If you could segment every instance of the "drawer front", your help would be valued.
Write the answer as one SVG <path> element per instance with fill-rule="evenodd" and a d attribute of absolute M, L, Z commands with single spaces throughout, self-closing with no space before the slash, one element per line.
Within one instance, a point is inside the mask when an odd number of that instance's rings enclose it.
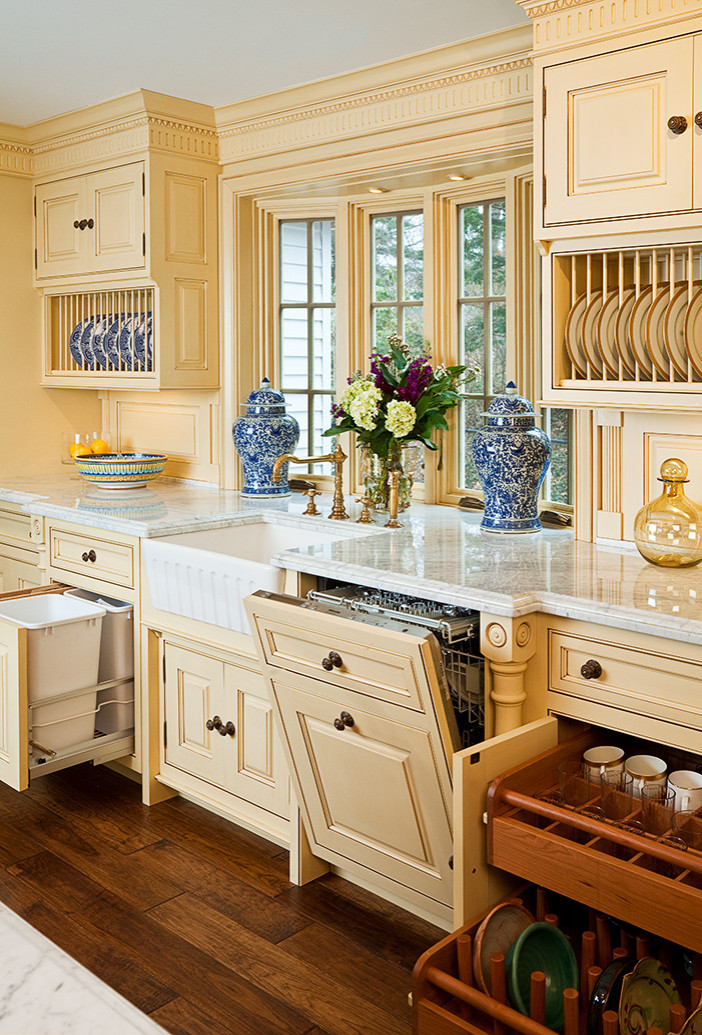
<path fill-rule="evenodd" d="M 395 635 L 348 620 L 337 619 L 332 624 L 328 617 L 305 611 L 301 621 L 299 609 L 289 609 L 295 611 L 291 622 L 269 618 L 256 621 L 266 663 L 290 671 L 324 680 L 337 687 L 352 689 L 378 699 L 395 702 L 418 711 L 424 711 L 421 690 L 422 682 L 426 680 L 422 655 L 416 640 L 406 645 Z M 330 658 L 341 661 L 326 668 L 321 662 Z"/>
<path fill-rule="evenodd" d="M 126 587 L 134 587 L 134 548 L 129 545 L 115 543 L 89 535 L 84 535 L 52 529 L 50 535 L 50 563 L 53 568 L 89 576 L 110 583 Z"/>
<path fill-rule="evenodd" d="M 623 645 L 560 632 L 552 629 L 549 633 L 549 676 L 550 706 L 555 711 L 564 712 L 557 704 L 568 698 L 574 704 L 569 713 L 582 718 L 576 703 L 578 698 L 588 705 L 605 705 L 635 714 L 631 722 L 637 722 L 636 716 L 655 719 L 697 730 L 702 729 L 702 699 L 699 689 L 702 676 L 702 664 L 652 649 L 640 648 L 632 649 Z M 598 664 L 585 669 L 590 678 L 583 674 L 583 668 L 589 660 Z"/>
<path fill-rule="evenodd" d="M 30 532 L 31 526 L 31 519 L 29 515 L 16 512 L 12 509 L 0 508 L 0 540 L 12 544 L 26 546 L 31 544 Z"/>

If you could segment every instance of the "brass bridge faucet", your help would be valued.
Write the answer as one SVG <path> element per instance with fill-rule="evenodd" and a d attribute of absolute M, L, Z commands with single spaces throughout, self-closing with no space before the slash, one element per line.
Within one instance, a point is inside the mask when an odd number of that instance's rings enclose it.
<path fill-rule="evenodd" d="M 327 454 L 317 457 L 305 457 L 301 458 L 288 454 L 283 454 L 276 459 L 273 466 L 272 475 L 273 482 L 280 481 L 282 465 L 286 462 L 291 462 L 296 464 L 330 462 L 334 464 L 334 489 L 332 509 L 328 519 L 343 520 L 349 518 L 345 508 L 342 487 L 342 475 L 343 463 L 347 457 L 338 443 L 333 453 Z"/>

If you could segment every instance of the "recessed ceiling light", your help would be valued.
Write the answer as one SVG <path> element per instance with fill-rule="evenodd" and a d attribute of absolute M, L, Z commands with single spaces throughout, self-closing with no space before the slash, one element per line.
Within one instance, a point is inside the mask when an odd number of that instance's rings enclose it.
<path fill-rule="evenodd" d="M 372 187 L 368 189 L 370 193 L 373 193 L 378 194 L 387 192 L 387 189 L 382 187 Z"/>

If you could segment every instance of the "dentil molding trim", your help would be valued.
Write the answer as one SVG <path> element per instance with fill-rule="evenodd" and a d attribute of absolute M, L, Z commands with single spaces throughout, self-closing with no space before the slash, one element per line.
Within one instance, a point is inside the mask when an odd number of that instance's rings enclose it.
<path fill-rule="evenodd" d="M 473 111 L 498 108 L 530 101 L 532 96 L 531 57 L 523 53 L 500 63 L 470 68 L 439 77 L 399 84 L 371 92 L 340 97 L 314 106 L 301 105 L 263 118 L 247 119 L 219 125 L 220 161 L 225 164 L 246 156 L 276 153 L 325 142 L 416 126 L 463 116 Z"/>
<path fill-rule="evenodd" d="M 702 0 L 515 0 L 534 23 L 534 52 L 544 51 L 582 42 L 588 42 L 610 36 L 691 18 L 702 13 Z"/>
<path fill-rule="evenodd" d="M 32 160 L 31 149 L 27 146 L 14 142 L 0 139 L 0 172 L 30 176 L 32 175 Z"/>

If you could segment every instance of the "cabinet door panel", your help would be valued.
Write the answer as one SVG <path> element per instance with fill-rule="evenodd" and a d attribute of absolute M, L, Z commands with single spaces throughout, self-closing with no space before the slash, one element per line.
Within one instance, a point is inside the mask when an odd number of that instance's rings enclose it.
<path fill-rule="evenodd" d="M 222 711 L 224 670 L 222 663 L 205 655 L 167 643 L 165 647 L 166 664 L 165 711 L 167 725 L 166 762 L 211 782 L 221 784 L 224 777 L 223 756 L 219 743 L 220 735 L 215 731 L 206 730 L 206 721 Z"/>
<path fill-rule="evenodd" d="M 94 253 L 91 258 L 91 267 L 95 272 L 121 269 L 143 267 L 145 263 L 142 239 L 144 228 L 144 210 L 142 188 L 143 167 L 140 162 L 95 174 L 89 178 L 89 200 L 95 214 L 95 227 L 93 231 Z"/>
<path fill-rule="evenodd" d="M 449 777 L 430 729 L 408 724 L 384 707 L 377 715 L 358 706 L 366 703 L 358 695 L 338 693 L 318 683 L 322 697 L 308 691 L 316 684 L 291 676 L 288 682 L 273 678 L 271 684 L 282 722 L 299 799 L 306 814 L 316 854 L 336 862 L 353 861 L 446 905 L 451 903 L 451 875 L 448 862 L 452 854 Z M 354 725 L 341 731 L 332 725 L 343 709 L 353 714 Z"/>
<path fill-rule="evenodd" d="M 684 38 L 556 66 L 545 70 L 547 105 L 544 141 L 544 169 L 546 180 L 545 224 L 596 220 L 633 215 L 689 209 L 692 204 L 692 152 L 693 140 L 691 98 L 692 38 Z M 689 123 L 686 132 L 676 135 L 666 127 L 671 115 L 684 115 Z"/>
<path fill-rule="evenodd" d="M 225 690 L 224 721 L 231 719 L 236 723 L 236 737 L 227 770 L 227 789 L 239 797 L 281 816 L 287 816 L 289 811 L 287 787 L 287 774 L 281 747 L 274 728 L 272 707 L 266 693 L 262 675 L 242 666 L 225 664 Z"/>
<path fill-rule="evenodd" d="M 36 188 L 37 249 L 37 277 L 69 275 L 82 272 L 85 262 L 85 234 L 90 232 L 77 229 L 73 223 L 87 217 L 85 184 L 83 178 L 71 178 L 60 182 L 40 185 Z"/>
<path fill-rule="evenodd" d="M 698 209 L 702 208 L 702 126 L 695 123 L 692 127 L 693 143 L 693 169 L 694 173 L 693 202 L 694 207 Z M 694 116 L 702 115 L 702 33 L 694 38 L 694 77 L 693 82 Z"/>
<path fill-rule="evenodd" d="M 26 630 L 6 621 L 0 621 L 0 781 L 19 791 L 28 787 L 28 717 L 26 637 Z"/>

